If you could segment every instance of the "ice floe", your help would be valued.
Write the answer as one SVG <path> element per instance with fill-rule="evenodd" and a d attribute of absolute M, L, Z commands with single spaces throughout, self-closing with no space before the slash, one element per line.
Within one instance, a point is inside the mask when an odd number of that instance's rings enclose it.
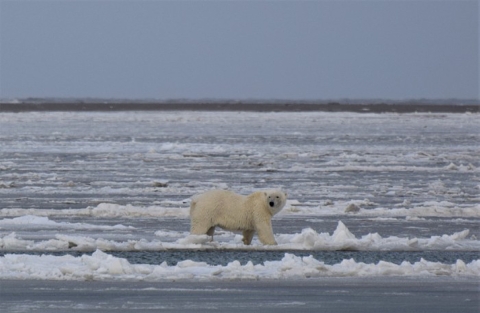
<path fill-rule="evenodd" d="M 84 209 L 24 209 L 20 208 L 14 209 L 0 209 L 0 216 L 6 217 L 27 215 L 44 216 L 67 216 L 90 217 L 119 217 L 123 218 L 150 217 L 189 217 L 189 208 L 185 204 L 172 201 L 168 201 L 167 205 L 173 205 L 172 207 L 160 206 L 151 206 L 145 207 L 130 205 L 121 205 L 110 203 L 101 203 L 94 207 L 88 207 Z"/>
<path fill-rule="evenodd" d="M 409 208 L 400 206 L 391 208 L 381 207 L 367 199 L 361 200 L 357 200 L 339 201 L 335 202 L 328 200 L 323 203 L 302 203 L 297 200 L 287 200 L 286 206 L 277 216 L 288 215 L 329 216 L 354 214 L 359 216 L 382 217 L 480 217 L 480 204 L 461 207 L 451 202 L 445 201 L 427 201 L 413 205 Z M 27 215 L 38 216 L 45 216 L 100 217 L 122 218 L 153 217 L 171 217 L 188 218 L 189 214 L 189 207 L 190 199 L 186 199 L 181 201 L 163 201 L 161 205 L 143 206 L 137 206 L 129 204 L 125 205 L 121 205 L 112 203 L 101 203 L 94 207 L 90 206 L 84 209 L 26 209 L 20 208 L 0 209 L 0 217 L 14 217 Z"/>
<path fill-rule="evenodd" d="M 314 250 L 318 251 L 333 250 L 389 251 L 451 250 L 456 251 L 480 251 L 480 241 L 467 237 L 470 233 L 468 229 L 449 235 L 433 236 L 426 238 L 410 238 L 393 236 L 383 237 L 377 233 L 371 233 L 357 238 L 347 227 L 343 222 L 339 221 L 337 227 L 333 233 L 319 233 L 310 228 L 303 229 L 301 233 L 291 234 L 276 234 L 278 245 L 274 246 L 263 246 L 256 237 L 250 246 L 244 246 L 241 235 L 228 232 L 219 232 L 214 241 L 208 235 L 190 235 L 186 232 L 158 231 L 154 234 L 159 238 L 151 240 L 141 239 L 113 240 L 66 234 L 58 234 L 47 240 L 24 240 L 14 232 L 8 234 L 0 238 L 0 250 L 7 251 L 63 251 L 67 250 L 82 251 L 94 251 L 98 249 L 105 251 L 155 251 L 177 249 L 217 249 L 268 250 Z"/>
<path fill-rule="evenodd" d="M 237 261 L 230 262 L 225 266 L 187 260 L 179 262 L 174 266 L 170 266 L 165 262 L 159 265 L 137 264 L 131 264 L 126 259 L 115 257 L 97 249 L 92 255 L 84 255 L 77 257 L 70 256 L 32 255 L 18 255 L 8 254 L 0 258 L 0 279 L 72 280 L 112 280 L 153 281 L 176 280 L 190 280 L 275 279 L 301 279 L 334 276 L 419 276 L 480 276 L 480 260 L 475 260 L 467 264 L 460 259 L 454 264 L 444 264 L 436 262 L 430 262 L 423 259 L 413 264 L 405 261 L 398 265 L 390 262 L 381 261 L 376 264 L 368 264 L 350 259 L 346 259 L 337 264 L 329 265 L 310 256 L 306 257 L 299 257 L 288 253 L 279 261 L 266 261 L 262 264 L 254 265 L 251 261 L 244 265 Z"/>
<path fill-rule="evenodd" d="M 0 222 L 0 229 L 2 228 L 17 227 L 21 225 L 22 229 L 29 228 L 39 228 L 46 229 L 44 228 L 64 229 L 88 229 L 109 230 L 130 229 L 134 228 L 131 226 L 126 226 L 119 224 L 113 226 L 101 225 L 95 225 L 84 223 L 79 223 L 57 222 L 51 220 L 47 217 L 28 215 L 24 216 L 18 217 L 10 219 L 9 218 L 1 219 Z"/>
<path fill-rule="evenodd" d="M 287 206 L 278 215 L 306 215 L 329 216 L 350 214 L 354 214 L 359 216 L 380 217 L 473 217 L 480 217 L 480 204 L 462 207 L 447 201 L 427 201 L 416 204 L 410 208 L 402 207 L 387 208 L 383 207 L 379 207 L 374 203 L 367 199 L 363 200 L 354 200 L 333 202 L 329 201 L 322 205 L 317 205 L 314 203 L 301 203 L 297 201 L 287 201 Z"/>

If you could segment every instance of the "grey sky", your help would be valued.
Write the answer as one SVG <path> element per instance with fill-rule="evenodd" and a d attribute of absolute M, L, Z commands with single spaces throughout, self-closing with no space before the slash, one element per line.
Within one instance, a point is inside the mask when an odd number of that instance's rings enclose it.
<path fill-rule="evenodd" d="M 96 97 L 119 98 L 253 98 L 272 99 L 388 98 L 393 99 L 426 98 L 479 98 L 479 1 L 227 1 L 34 1 L 0 0 L 0 98 L 25 97 Z"/>

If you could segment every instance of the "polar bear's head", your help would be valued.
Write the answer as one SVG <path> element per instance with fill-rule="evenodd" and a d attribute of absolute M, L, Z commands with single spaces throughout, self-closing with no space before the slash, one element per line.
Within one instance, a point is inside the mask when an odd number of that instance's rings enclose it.
<path fill-rule="evenodd" d="M 280 190 L 268 190 L 264 192 L 269 210 L 270 210 L 273 216 L 282 210 L 286 203 L 287 194 L 284 192 Z"/>

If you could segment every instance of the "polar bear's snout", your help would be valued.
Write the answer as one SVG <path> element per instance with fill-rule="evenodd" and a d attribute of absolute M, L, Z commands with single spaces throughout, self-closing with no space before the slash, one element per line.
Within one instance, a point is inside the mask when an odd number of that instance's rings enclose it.
<path fill-rule="evenodd" d="M 275 191 L 270 191 L 270 194 L 266 193 L 265 194 L 266 198 L 267 196 L 266 203 L 268 204 L 269 208 L 273 214 L 275 214 L 279 212 L 284 206 L 286 201 L 286 193 L 282 192 L 283 191 L 273 190 Z"/>

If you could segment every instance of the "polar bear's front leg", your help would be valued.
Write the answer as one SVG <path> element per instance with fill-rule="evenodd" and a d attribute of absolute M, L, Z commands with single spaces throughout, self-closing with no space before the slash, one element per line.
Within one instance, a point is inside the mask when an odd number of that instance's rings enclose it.
<path fill-rule="evenodd" d="M 271 222 L 269 221 L 264 221 L 257 225 L 258 239 L 265 245 L 277 245 L 277 243 L 274 237 Z"/>
<path fill-rule="evenodd" d="M 245 245 L 250 245 L 251 242 L 254 234 L 256 232 L 253 230 L 244 230 L 243 233 L 243 240 L 242 240 Z"/>

